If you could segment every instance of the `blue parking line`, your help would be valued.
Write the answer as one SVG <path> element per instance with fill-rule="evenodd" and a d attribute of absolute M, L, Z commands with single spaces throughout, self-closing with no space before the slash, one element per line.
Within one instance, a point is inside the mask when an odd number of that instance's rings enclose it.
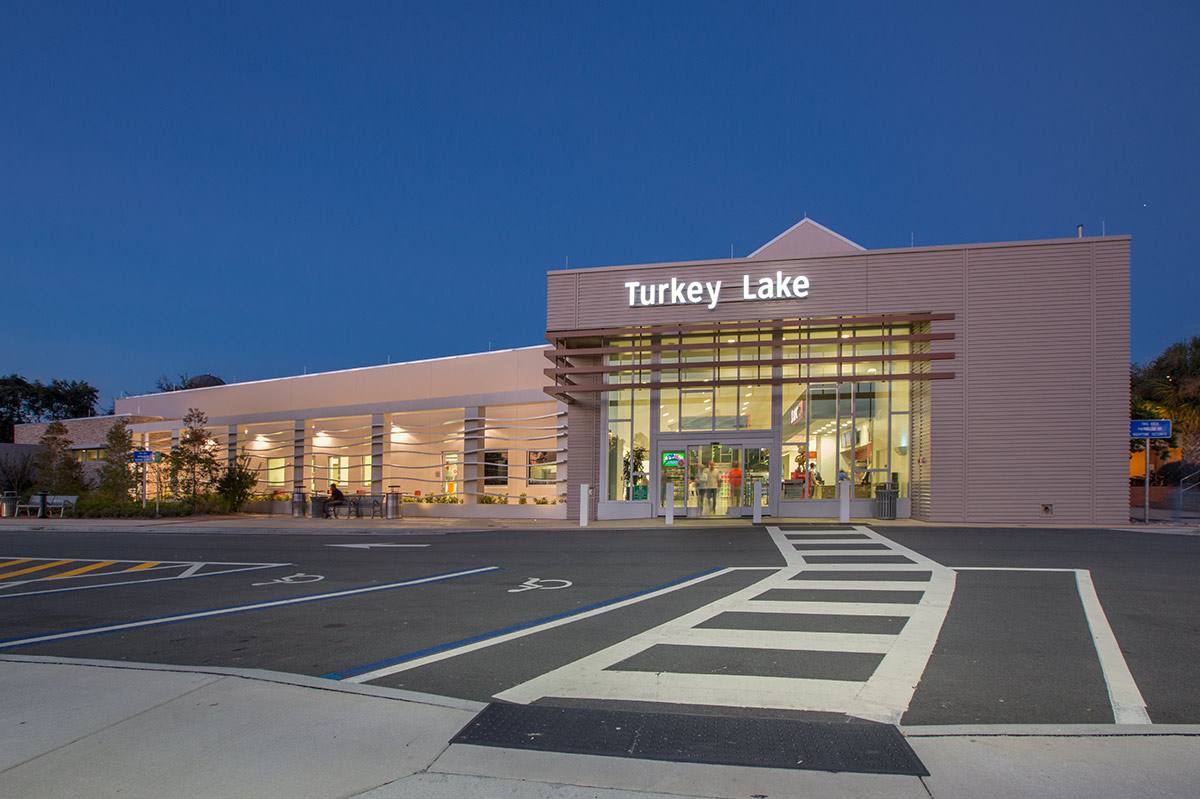
<path fill-rule="evenodd" d="M 236 606 L 205 610 L 97 627 L 85 628 L 24 638 L 0 640 L 0 649 L 14 648 L 64 640 L 96 636 L 125 630 L 158 626 L 199 619 L 230 615 L 257 610 L 308 603 L 396 589 L 410 586 L 436 583 L 506 569 L 492 566 L 447 573 L 442 573 L 383 585 L 371 586 Z"/>
<path fill-rule="evenodd" d="M 609 606 L 624 601 L 661 590 L 720 571 L 724 567 L 716 567 L 656 586 L 587 606 L 443 644 L 322 676 L 327 679 L 342 680 L 372 671 L 487 640 L 511 633 L 559 620 Z"/>

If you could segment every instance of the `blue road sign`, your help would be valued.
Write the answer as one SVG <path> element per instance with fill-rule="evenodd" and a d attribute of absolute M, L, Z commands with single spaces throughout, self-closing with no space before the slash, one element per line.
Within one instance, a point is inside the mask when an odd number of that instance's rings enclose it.
<path fill-rule="evenodd" d="M 143 450 L 131 451 L 131 461 L 134 463 L 151 463 L 155 462 L 154 453 L 153 451 Z"/>
<path fill-rule="evenodd" d="M 1130 425 L 1130 438 L 1170 438 L 1172 434 L 1171 431 L 1172 420 L 1131 420 Z"/>

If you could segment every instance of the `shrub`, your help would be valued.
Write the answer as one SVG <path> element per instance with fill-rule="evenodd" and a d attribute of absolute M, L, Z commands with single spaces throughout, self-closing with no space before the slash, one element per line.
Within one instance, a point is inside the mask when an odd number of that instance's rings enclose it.
<path fill-rule="evenodd" d="M 227 513 L 235 513 L 240 512 L 250 498 L 258 479 L 258 470 L 252 467 L 249 456 L 243 452 L 237 456 L 234 463 L 228 466 L 216 483 L 216 491 Z"/>

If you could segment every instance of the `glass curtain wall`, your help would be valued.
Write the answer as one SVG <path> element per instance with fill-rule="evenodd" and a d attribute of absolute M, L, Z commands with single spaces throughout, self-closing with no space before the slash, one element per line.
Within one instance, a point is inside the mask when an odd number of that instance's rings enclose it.
<path fill-rule="evenodd" d="M 909 413 L 910 381 L 870 380 L 843 381 L 839 378 L 909 373 L 909 361 L 887 357 L 908 354 L 908 341 L 879 341 L 883 336 L 908 334 L 907 325 L 887 328 L 873 327 L 816 329 L 802 332 L 796 344 L 782 348 L 787 363 L 781 367 L 782 376 L 816 378 L 812 383 L 785 384 L 783 393 L 781 495 L 783 500 L 836 499 L 836 480 L 841 473 L 852 479 L 855 499 L 872 499 L 876 485 L 893 483 L 906 498 L 909 491 L 908 443 L 910 434 Z"/>

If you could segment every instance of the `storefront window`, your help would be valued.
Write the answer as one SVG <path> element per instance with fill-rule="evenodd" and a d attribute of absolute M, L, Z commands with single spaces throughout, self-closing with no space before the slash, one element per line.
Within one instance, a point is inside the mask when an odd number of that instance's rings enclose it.
<path fill-rule="evenodd" d="M 484 485 L 508 485 L 508 452 L 501 450 L 484 451 Z"/>
<path fill-rule="evenodd" d="M 650 416 L 650 391 L 645 388 L 629 391 L 613 392 L 609 394 L 608 441 L 606 477 L 607 486 L 606 499 L 623 501 L 648 500 L 649 469 L 648 456 Z M 613 397 L 618 392 L 621 396 Z"/>
<path fill-rule="evenodd" d="M 267 484 L 273 486 L 281 486 L 285 484 L 286 459 L 281 457 L 279 458 L 267 458 Z"/>
<path fill-rule="evenodd" d="M 542 451 L 538 452 L 530 451 L 528 455 L 528 468 L 527 481 L 529 485 L 551 485 L 555 483 L 557 478 L 557 464 L 553 462 L 556 453 Z"/>

